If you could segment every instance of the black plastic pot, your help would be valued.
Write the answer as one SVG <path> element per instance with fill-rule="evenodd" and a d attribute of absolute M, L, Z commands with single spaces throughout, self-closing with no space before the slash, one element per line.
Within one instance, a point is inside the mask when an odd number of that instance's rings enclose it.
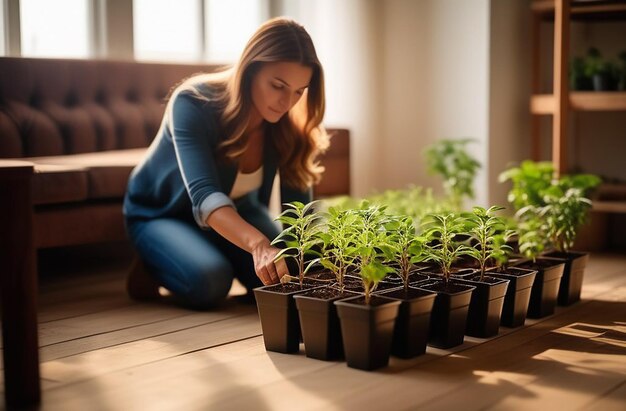
<path fill-rule="evenodd" d="M 339 319 L 334 301 L 357 295 L 350 292 L 342 292 L 332 287 L 321 287 L 294 296 L 299 316 L 300 324 L 307 357 L 323 360 L 333 360 L 343 358 L 343 344 Z"/>
<path fill-rule="evenodd" d="M 488 276 L 484 276 L 483 281 L 479 281 L 480 275 L 476 274 L 472 277 L 456 280 L 456 281 L 476 287 L 472 294 L 468 311 L 467 324 L 465 334 L 471 336 L 485 338 L 498 335 L 501 317 L 506 292 L 509 284 L 509 280 Z"/>
<path fill-rule="evenodd" d="M 463 343 L 468 311 L 472 293 L 475 287 L 458 283 L 451 279 L 446 287 L 442 281 L 429 282 L 418 286 L 420 288 L 437 293 L 432 310 L 429 331 L 429 339 L 428 344 L 439 348 L 448 348 L 459 345 Z"/>
<path fill-rule="evenodd" d="M 562 306 L 567 306 L 579 301 L 581 292 L 585 269 L 589 259 L 589 254 L 582 252 L 552 252 L 545 255 L 548 257 L 553 257 L 565 260 L 565 265 L 559 288 L 557 303 Z"/>
<path fill-rule="evenodd" d="M 377 295 L 373 295 L 370 300 L 370 304 L 366 306 L 364 296 L 359 296 L 333 302 L 337 307 L 343 339 L 345 358 L 349 367 L 365 370 L 374 370 L 388 365 L 395 322 L 400 304 L 398 301 Z"/>
<path fill-rule="evenodd" d="M 501 271 L 490 271 L 489 275 L 495 277 L 501 278 L 509 280 L 509 284 L 505 295 L 500 324 L 504 326 L 513 328 L 524 325 L 526 319 L 530 298 L 533 283 L 537 272 L 516 267 L 509 267 Z"/>
<path fill-rule="evenodd" d="M 547 257 L 539 257 L 534 264 L 532 261 L 527 261 L 515 266 L 537 271 L 532 287 L 527 315 L 528 318 L 541 318 L 553 314 L 555 310 L 560 282 L 562 277 L 565 264 L 563 260 Z"/>
<path fill-rule="evenodd" d="M 254 289 L 254 293 L 261 322 L 264 342 L 267 351 L 271 351 L 283 353 L 294 353 L 299 351 L 300 335 L 300 327 L 298 313 L 295 304 L 294 296 L 300 293 L 320 286 L 305 284 L 301 288 L 298 284 L 290 283 L 283 285 L 279 284 L 260 287 Z"/>
<path fill-rule="evenodd" d="M 380 295 L 401 301 L 397 318 L 395 323 L 391 354 L 401 358 L 411 358 L 425 353 L 429 332 L 430 319 L 436 293 L 429 291 L 409 286 L 408 291 L 403 288 L 386 292 Z"/>

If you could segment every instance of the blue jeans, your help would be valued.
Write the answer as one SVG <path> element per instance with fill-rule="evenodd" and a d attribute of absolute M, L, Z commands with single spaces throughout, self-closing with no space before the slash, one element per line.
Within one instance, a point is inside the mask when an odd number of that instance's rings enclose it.
<path fill-rule="evenodd" d="M 159 283 L 170 291 L 184 305 L 200 309 L 214 306 L 226 297 L 231 287 L 233 278 L 237 278 L 249 291 L 263 284 L 255 272 L 251 254 L 239 248 L 212 230 L 201 230 L 190 216 L 189 220 L 174 218 L 165 218 L 127 221 L 127 229 L 130 239 L 149 272 Z M 238 212 L 243 219 L 258 229 L 271 240 L 279 234 L 279 228 L 269 215 L 266 207 L 258 202 L 256 191 L 234 201 Z"/>

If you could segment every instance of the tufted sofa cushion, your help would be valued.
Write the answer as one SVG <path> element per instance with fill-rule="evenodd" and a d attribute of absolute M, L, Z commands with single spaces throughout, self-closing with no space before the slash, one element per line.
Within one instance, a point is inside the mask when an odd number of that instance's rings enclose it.
<path fill-rule="evenodd" d="M 215 67 L 196 65 L 178 65 L 107 61 L 10 58 L 0 58 L 0 158 L 53 156 L 143 147 L 148 145 L 157 132 L 165 106 L 165 98 L 171 88 L 184 78 L 197 72 L 214 70 Z"/>
<path fill-rule="evenodd" d="M 146 152 L 146 148 L 136 148 L 138 149 L 117 150 L 70 155 L 28 158 L 24 159 L 35 163 L 35 175 L 33 181 L 33 200 L 36 205 L 57 203 L 67 201 L 74 201 L 119 198 L 124 196 L 129 175 L 134 167 L 140 162 Z M 74 196 L 66 195 L 65 201 L 53 187 L 62 187 L 61 191 L 70 191 Z M 74 188 L 66 187 L 68 184 Z"/>
<path fill-rule="evenodd" d="M 36 164 L 33 182 L 33 201 L 35 205 L 70 203 L 88 200 L 123 197 L 130 171 L 140 161 L 145 149 L 157 133 L 170 89 L 183 79 L 195 73 L 214 70 L 213 66 L 144 63 L 86 60 L 12 58 L 0 57 L 0 158 L 23 158 Z"/>

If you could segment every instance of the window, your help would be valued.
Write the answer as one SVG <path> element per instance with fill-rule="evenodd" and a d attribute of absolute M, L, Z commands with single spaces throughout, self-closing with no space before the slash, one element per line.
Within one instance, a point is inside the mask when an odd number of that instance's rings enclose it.
<path fill-rule="evenodd" d="M 243 49 L 247 40 L 261 22 L 267 18 L 268 0 L 180 0 L 175 2 L 171 0 L 134 0 L 133 7 L 135 58 L 139 60 L 184 61 L 194 61 L 207 60 L 223 63 L 233 62 L 239 55 Z"/>
<path fill-rule="evenodd" d="M 89 11 L 89 0 L 20 0 L 21 53 L 23 56 L 44 57 L 69 57 L 82 58 L 89 57 L 90 52 Z"/>
<path fill-rule="evenodd" d="M 257 28 L 267 17 L 267 7 L 265 2 L 257 0 L 206 0 L 205 11 L 206 30 L 205 34 L 206 54 L 208 60 L 220 62 L 234 62 L 243 50 L 247 41 Z"/>
<path fill-rule="evenodd" d="M 135 58 L 141 60 L 165 60 L 188 61 L 199 60 L 201 56 L 201 3 L 197 0 L 134 0 L 133 5 L 134 35 L 134 42 Z"/>

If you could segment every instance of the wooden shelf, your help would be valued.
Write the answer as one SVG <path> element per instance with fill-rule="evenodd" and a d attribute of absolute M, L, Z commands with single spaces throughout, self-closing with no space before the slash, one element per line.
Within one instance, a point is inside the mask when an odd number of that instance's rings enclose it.
<path fill-rule="evenodd" d="M 598 188 L 594 190 L 594 194 L 592 200 L 592 210 L 594 211 L 612 213 L 626 213 L 626 184 L 606 183 L 602 183 Z"/>
<path fill-rule="evenodd" d="M 594 21 L 603 20 L 613 21 L 616 20 L 626 20 L 626 0 L 606 0 L 602 1 L 590 0 L 577 1 L 573 0 L 571 4 L 570 16 L 572 20 L 596 20 Z M 531 10 L 535 13 L 539 15 L 544 19 L 554 19 L 555 4 L 554 0 L 536 0 L 531 3 Z"/>
<path fill-rule="evenodd" d="M 616 213 L 626 213 L 626 201 L 602 201 L 594 200 L 592 204 L 592 210 L 597 212 Z"/>
<path fill-rule="evenodd" d="M 626 111 L 626 92 L 570 92 L 570 109 L 577 111 Z M 550 94 L 532 95 L 530 105 L 531 113 L 540 115 L 553 114 L 555 109 L 554 96 Z"/>

